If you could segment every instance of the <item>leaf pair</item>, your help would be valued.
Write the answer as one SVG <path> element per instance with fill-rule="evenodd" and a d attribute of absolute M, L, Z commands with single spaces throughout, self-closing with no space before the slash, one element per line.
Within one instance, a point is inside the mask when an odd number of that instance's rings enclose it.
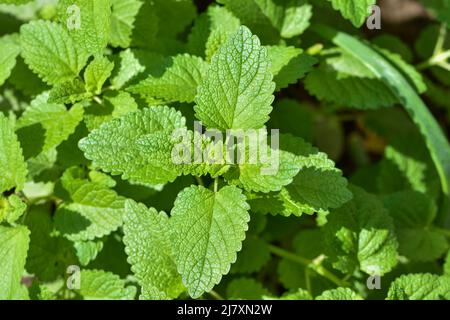
<path fill-rule="evenodd" d="M 148 209 L 143 205 L 139 205 L 130 200 L 126 204 L 126 217 L 124 229 L 126 249 L 132 269 L 143 288 L 141 299 L 165 299 L 176 298 L 184 289 L 179 272 L 192 297 L 196 298 L 209 291 L 220 281 L 223 275 L 229 272 L 230 266 L 236 259 L 236 252 L 241 249 L 241 243 L 244 239 L 249 219 L 248 211 L 249 207 L 240 190 L 235 187 L 225 187 L 216 193 L 200 186 L 193 186 L 182 191 L 178 196 L 169 219 L 164 212 L 159 213 L 154 209 Z"/>

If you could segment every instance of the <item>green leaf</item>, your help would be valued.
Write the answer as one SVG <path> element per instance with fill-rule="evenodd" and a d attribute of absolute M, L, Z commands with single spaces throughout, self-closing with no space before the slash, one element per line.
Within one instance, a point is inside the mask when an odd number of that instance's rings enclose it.
<path fill-rule="evenodd" d="M 89 160 L 85 158 L 82 151 L 78 147 L 78 143 L 82 138 L 87 136 L 88 131 L 84 123 L 80 123 L 73 134 L 57 148 L 57 160 L 59 164 L 65 168 L 69 168 L 76 165 L 90 165 Z"/>
<path fill-rule="evenodd" d="M 237 257 L 237 261 L 232 265 L 231 270 L 232 273 L 251 273 L 258 272 L 263 266 L 269 262 L 270 258 L 270 253 L 268 245 L 265 241 L 250 234 L 243 243 L 242 250 L 238 253 Z"/>
<path fill-rule="evenodd" d="M 47 86 L 39 77 L 39 76 L 32 72 L 26 64 L 21 56 L 17 57 L 17 62 L 8 81 L 14 88 L 22 92 L 27 95 L 34 96 L 46 90 L 47 90 Z"/>
<path fill-rule="evenodd" d="M 450 250 L 447 254 L 444 265 L 444 274 L 448 276 L 450 276 Z"/>
<path fill-rule="evenodd" d="M 243 299 L 246 300 L 258 300 L 265 296 L 269 295 L 269 291 L 259 282 L 251 278 L 238 278 L 230 282 L 227 288 L 227 298 L 231 300 Z"/>
<path fill-rule="evenodd" d="M 416 191 L 423 192 L 427 192 L 427 186 L 425 182 L 427 170 L 428 168 L 426 163 L 409 155 L 404 153 L 402 150 L 397 150 L 395 147 L 389 146 L 385 150 L 385 159 L 380 164 L 380 172 L 378 182 L 379 188 L 382 192 L 389 193 L 391 187 L 389 186 L 390 182 L 397 184 L 401 182 L 404 177 L 406 187 L 402 185 L 402 189 L 412 189 Z"/>
<path fill-rule="evenodd" d="M 329 102 L 335 103 L 340 106 L 365 109 L 373 109 L 381 107 L 389 107 L 397 103 L 395 96 L 388 90 L 384 84 L 372 79 L 364 79 L 353 77 L 348 77 L 340 79 L 338 74 L 322 67 L 308 74 L 305 80 L 305 87 L 311 95 L 316 96 L 319 100 Z"/>
<path fill-rule="evenodd" d="M 353 56 L 350 54 L 339 48 L 335 48 L 333 52 L 336 51 L 336 55 L 334 55 L 326 59 L 326 63 L 330 66 L 344 78 L 344 76 L 351 76 L 360 78 L 364 78 L 375 79 L 376 77 L 373 71 Z"/>
<path fill-rule="evenodd" d="M 280 149 L 291 153 L 297 156 L 297 160 L 298 164 L 301 168 L 313 168 L 323 170 L 341 171 L 335 167 L 335 163 L 329 159 L 326 153 L 321 152 L 303 139 L 289 134 L 282 134 L 280 137 Z"/>
<path fill-rule="evenodd" d="M 403 60 L 409 63 L 413 62 L 414 56 L 411 48 L 397 36 L 386 33 L 376 37 L 372 40 L 375 45 L 381 48 L 387 49 L 393 53 L 400 55 Z"/>
<path fill-rule="evenodd" d="M 229 37 L 236 33 L 240 25 L 240 21 L 229 11 L 225 7 L 213 6 L 209 6 L 207 12 L 199 16 L 195 22 L 188 39 L 187 50 L 191 53 L 198 56 L 205 57 L 209 63 L 219 47 L 227 41 Z"/>
<path fill-rule="evenodd" d="M 93 101 L 85 110 L 84 118 L 86 126 L 90 131 L 97 129 L 104 123 L 111 120 L 111 119 L 118 118 L 128 113 L 138 110 L 137 104 L 133 98 L 129 93 L 125 92 L 120 92 L 116 95 L 103 95 L 103 103 L 99 104 Z"/>
<path fill-rule="evenodd" d="M 449 196 L 450 174 L 450 146 L 441 129 L 436 121 L 420 97 L 415 93 L 414 89 L 402 75 L 399 71 L 384 59 L 375 51 L 355 38 L 345 33 L 338 33 L 333 30 L 322 26 L 317 28 L 317 31 L 370 68 L 375 72 L 376 76 L 390 87 L 418 127 L 425 139 L 426 143 L 439 175 L 443 192 L 447 197 Z"/>
<path fill-rule="evenodd" d="M 17 136 L 14 132 L 12 123 L 0 112 L 0 173 L 1 171 L 0 180 L 0 193 L 15 187 L 19 190 L 21 190 L 26 180 L 27 172 L 27 168 Z"/>
<path fill-rule="evenodd" d="M 216 193 L 200 186 L 192 186 L 181 191 L 175 202 L 171 215 L 172 246 L 177 266 L 191 297 L 196 298 L 209 291 L 220 281 L 223 275 L 229 272 L 231 263 L 236 262 L 236 254 L 242 247 L 242 242 L 245 238 L 245 233 L 248 228 L 247 224 L 250 219 L 248 212 L 249 207 L 239 189 L 231 186 L 224 187 Z"/>
<path fill-rule="evenodd" d="M 86 300 L 133 300 L 136 294 L 136 287 L 132 286 L 126 287 L 125 281 L 118 276 L 111 273 L 100 270 L 82 270 L 80 273 L 80 285 L 79 294 Z"/>
<path fill-rule="evenodd" d="M 313 69 L 313 65 L 318 61 L 316 59 L 306 54 L 302 54 L 304 50 L 290 46 L 268 46 L 267 48 L 269 57 L 272 63 L 270 70 L 274 76 L 274 81 L 276 84 L 276 89 L 277 91 L 287 87 L 291 84 L 295 83 Z"/>
<path fill-rule="evenodd" d="M 379 192 L 385 194 L 410 189 L 429 194 L 431 196 L 437 196 L 440 192 L 438 175 L 434 168 L 432 160 L 422 135 L 419 130 L 409 118 L 407 114 L 400 109 L 392 109 L 379 112 L 375 112 L 367 113 L 364 121 L 367 128 L 390 143 L 385 149 L 384 154 L 384 158 L 378 165 L 378 173 L 376 179 L 376 184 Z M 409 140 L 409 144 L 404 142 Z"/>
<path fill-rule="evenodd" d="M 296 156 L 295 161 L 296 167 L 300 169 L 299 173 L 295 176 L 292 183 L 282 188 L 280 192 L 265 194 L 253 194 L 249 196 L 249 202 L 253 210 L 262 213 L 279 214 L 285 216 L 295 215 L 300 217 L 303 213 L 310 214 L 317 212 L 322 212 L 330 208 L 340 206 L 351 198 L 351 194 L 347 189 L 347 184 L 346 179 L 342 177 L 340 171 L 336 169 L 333 161 L 329 160 L 326 154 L 320 152 L 302 139 L 291 135 L 281 135 L 280 140 L 280 148 Z M 336 185 L 339 191 L 335 193 Z"/>
<path fill-rule="evenodd" d="M 111 5 L 110 0 L 61 0 L 58 4 L 58 17 L 60 21 L 66 28 L 77 46 L 83 49 L 90 54 L 97 55 L 101 55 L 103 51 L 106 47 L 110 37 L 111 15 Z M 77 9 L 73 11 L 75 5 Z"/>
<path fill-rule="evenodd" d="M 423 94 L 427 91 L 427 87 L 421 74 L 411 65 L 404 61 L 402 57 L 398 53 L 393 53 L 385 49 L 378 48 L 381 54 L 382 54 L 397 68 L 398 68 L 410 83 L 410 84 L 414 86 L 416 90 L 419 94 Z"/>
<path fill-rule="evenodd" d="M 109 61 L 108 58 L 104 57 L 98 56 L 88 65 L 84 73 L 84 77 L 87 91 L 93 94 L 100 94 L 102 89 L 103 85 L 110 76 L 112 71 L 114 67 L 114 63 Z"/>
<path fill-rule="evenodd" d="M 328 217 L 328 222 L 324 227 L 327 244 L 326 249 L 333 262 L 333 266 L 339 270 L 345 273 L 351 274 L 358 268 L 371 275 L 382 275 L 392 270 L 397 263 L 397 250 L 398 244 L 395 235 L 393 222 L 388 213 L 376 196 L 371 195 L 356 187 L 351 187 L 354 196 L 353 200 L 340 208 L 331 212 Z"/>
<path fill-rule="evenodd" d="M 327 101 L 337 102 L 342 105 L 346 105 L 345 99 L 349 99 L 348 105 L 355 107 L 376 108 L 374 107 L 390 106 L 398 102 L 398 98 L 394 94 L 378 77 L 376 73 L 367 65 L 362 62 L 351 53 L 341 49 L 334 50 L 340 55 L 325 59 L 327 64 L 317 71 L 307 81 L 308 90 L 318 97 Z M 426 86 L 420 73 L 417 72 L 414 67 L 405 62 L 401 56 L 384 49 L 378 48 L 377 50 L 401 72 L 416 89 L 419 94 L 426 92 Z M 320 77 L 324 77 L 329 81 L 335 81 L 330 84 L 331 90 L 331 96 L 327 96 L 326 91 L 330 88 L 321 86 L 318 83 Z M 345 90 L 346 95 L 339 95 L 339 90 Z M 365 95 L 368 101 L 362 100 Z M 356 91 L 356 93 L 350 92 L 351 90 Z"/>
<path fill-rule="evenodd" d="M 109 175 L 99 171 L 89 171 L 88 176 L 91 181 L 94 182 L 104 185 L 105 187 L 114 188 L 117 184 L 117 182 Z"/>
<path fill-rule="evenodd" d="M 398 100 L 386 84 L 376 78 L 375 73 L 367 66 L 349 53 L 339 48 L 335 50 L 337 55 L 326 59 L 324 63 L 319 68 L 308 74 L 305 80 L 305 87 L 309 92 L 320 100 L 336 103 L 340 106 L 367 109 L 371 109 L 383 107 L 389 107 L 397 103 Z"/>
<path fill-rule="evenodd" d="M 103 248 L 103 242 L 101 241 L 76 241 L 78 242 L 74 242 L 74 246 L 78 259 L 82 266 L 86 266 L 87 265 L 96 258 Z"/>
<path fill-rule="evenodd" d="M 111 20 L 111 25 L 110 42 L 112 46 L 126 48 L 130 46 L 132 34 L 136 17 L 143 3 L 139 0 L 111 0 L 112 7 Z"/>
<path fill-rule="evenodd" d="M 326 170 L 324 171 L 311 168 L 304 168 L 296 175 L 292 183 L 286 187 L 291 197 L 294 201 L 302 203 L 312 207 L 318 210 L 326 210 L 339 207 L 350 200 L 352 196 L 351 192 L 347 189 L 347 183 L 346 179 L 342 177 L 341 173 L 336 171 Z"/>
<path fill-rule="evenodd" d="M 446 23 L 449 27 L 450 25 L 450 1 L 448 0 L 430 0 L 424 1 L 422 0 L 423 4 L 435 14 L 440 21 Z"/>
<path fill-rule="evenodd" d="M 287 4 L 284 9 L 284 15 L 283 20 L 280 26 L 278 26 L 280 33 L 283 38 L 292 38 L 301 34 L 308 28 L 310 24 L 310 20 L 313 14 L 311 5 L 307 4 L 304 1 L 292 0 L 287 2 Z"/>
<path fill-rule="evenodd" d="M 450 277 L 427 274 L 408 274 L 400 277 L 391 283 L 388 293 L 387 300 L 444 300 L 450 299 Z"/>
<path fill-rule="evenodd" d="M 52 220 L 50 206 L 48 205 L 33 206 L 27 214 L 25 222 L 30 231 L 30 245 L 26 265 L 26 270 L 34 275 L 41 281 L 46 281 L 50 282 L 55 280 L 60 276 L 65 273 L 68 265 L 77 264 L 72 245 L 69 241 L 59 236 L 52 234 L 54 230 L 54 224 Z"/>
<path fill-rule="evenodd" d="M 309 21 L 312 16 L 312 6 L 301 0 L 289 0 L 285 1 L 269 0 L 220 0 L 219 2 L 225 4 L 227 8 L 235 14 L 241 20 L 243 24 L 247 25 L 267 42 L 274 43 L 280 37 L 289 38 L 300 35 L 305 30 L 309 27 Z"/>
<path fill-rule="evenodd" d="M 35 283 L 33 283 L 31 288 L 30 289 L 31 293 L 30 291 L 31 299 L 33 300 L 37 299 L 38 300 L 57 300 L 56 294 L 50 289 L 45 285 L 39 285 Z"/>
<path fill-rule="evenodd" d="M 268 115 L 272 109 L 274 85 L 270 71 L 270 61 L 266 49 L 260 45 L 258 38 L 252 34 L 246 27 L 240 27 L 237 33 L 222 46 L 213 58 L 207 75 L 198 89 L 195 110 L 197 118 L 201 120 L 205 126 L 221 130 L 230 129 L 239 129 L 260 128 L 269 119 Z"/>
<path fill-rule="evenodd" d="M 281 11 L 275 11 L 276 7 L 273 1 L 243 0 L 219 0 L 218 2 L 225 5 L 227 9 L 240 19 L 241 23 L 249 27 L 254 32 L 259 35 L 264 43 L 274 44 L 279 41 L 279 30 L 273 25 L 271 19 L 267 16 L 277 14 L 279 18 Z"/>
<path fill-rule="evenodd" d="M 29 231 L 25 226 L 10 227 L 0 226 L 0 300 L 10 300 L 19 299 L 23 289 L 21 283 L 22 276 L 25 270 L 24 269 L 29 243 Z"/>
<path fill-rule="evenodd" d="M 77 102 L 81 101 L 92 96 L 89 92 L 86 92 L 85 84 L 80 80 L 76 78 L 76 79 L 56 85 L 50 90 L 49 94 L 48 103 L 67 104 L 73 104 Z"/>
<path fill-rule="evenodd" d="M 292 241 L 292 247 L 294 251 L 303 257 L 313 260 L 322 254 L 324 250 L 325 242 L 324 244 L 323 234 L 320 229 L 305 229 L 307 230 L 302 230 L 298 232 L 295 236 Z"/>
<path fill-rule="evenodd" d="M 384 198 L 384 202 L 394 220 L 397 236 L 399 243 L 399 253 L 412 260 L 429 261 L 440 258 L 448 249 L 448 244 L 445 236 L 437 230 L 434 230 L 432 224 L 436 217 L 437 209 L 435 205 L 431 199 L 422 193 L 411 191 L 404 191 L 389 195 Z"/>
<path fill-rule="evenodd" d="M 111 80 L 112 86 L 117 89 L 122 88 L 126 83 L 132 79 L 137 75 L 145 70 L 145 67 L 141 65 L 139 61 L 130 49 L 122 51 L 119 55 L 120 59 L 120 68 Z"/>
<path fill-rule="evenodd" d="M 338 288 L 336 289 L 328 290 L 323 292 L 320 296 L 316 297 L 315 301 L 316 300 L 362 300 L 362 298 L 352 290 L 348 288 Z"/>
<path fill-rule="evenodd" d="M 340 11 L 343 17 L 351 21 L 355 27 L 361 27 L 364 23 L 365 19 L 370 15 L 371 11 L 371 6 L 376 4 L 376 0 L 327 0 L 331 1 L 333 8 Z"/>
<path fill-rule="evenodd" d="M 20 5 L 25 4 L 32 1 L 33 0 L 1 0 L 1 3 L 9 4 Z"/>
<path fill-rule="evenodd" d="M 0 59 L 0 85 L 1 87 L 8 78 L 11 74 L 12 70 L 16 64 L 16 59 L 20 52 L 20 48 L 19 43 L 17 43 L 15 36 L 5 36 L 0 38 L 0 52 L 2 52 L 2 55 Z"/>
<path fill-rule="evenodd" d="M 299 288 L 307 288 L 309 280 L 311 287 L 311 295 L 318 295 L 325 290 L 333 288 L 335 285 L 323 277 L 312 271 L 307 267 L 284 258 L 280 260 L 277 270 L 280 281 L 285 288 L 293 290 L 297 290 Z M 292 242 L 293 251 L 300 256 L 312 261 L 321 256 L 324 252 L 324 236 L 322 231 L 318 229 L 311 229 L 307 230 L 302 230 L 296 234 Z M 324 264 L 328 262 L 325 259 Z"/>
<path fill-rule="evenodd" d="M 85 65 L 87 61 L 88 55 L 83 49 L 77 46 L 68 33 L 63 27 L 53 22 L 38 20 L 40 21 L 33 21 L 21 27 L 21 36 L 20 36 L 22 51 L 22 55 L 27 65 L 45 81 L 49 84 L 56 84 L 65 82 L 74 79 Z"/>
<path fill-rule="evenodd" d="M 172 163 L 176 163 L 175 169 L 181 173 L 179 174 L 201 176 L 208 174 L 215 178 L 226 173 L 230 166 L 230 165 L 226 163 L 226 151 L 221 140 L 217 141 L 217 143 L 210 138 L 196 130 L 192 131 L 185 129 L 175 132 L 172 136 L 172 141 L 173 145 L 172 150 Z"/>
<path fill-rule="evenodd" d="M 192 0 L 153 0 L 150 4 L 151 11 L 155 12 L 158 20 L 160 23 L 160 27 L 158 31 L 158 36 L 161 38 L 174 38 L 188 27 L 194 19 L 196 15 L 196 7 Z M 171 27 L 164 27 L 167 23 Z"/>
<path fill-rule="evenodd" d="M 13 194 L 7 198 L 3 198 L 0 195 L 0 223 L 4 220 L 11 224 L 15 223 L 19 217 L 21 217 L 26 210 L 27 206 L 17 195 Z"/>
<path fill-rule="evenodd" d="M 156 45 L 156 40 L 159 29 L 160 20 L 155 9 L 155 2 L 143 1 L 134 22 L 134 27 L 132 31 L 131 38 L 131 42 L 130 46 L 135 47 L 157 50 L 159 52 L 164 52 L 165 46 L 162 41 Z"/>
<path fill-rule="evenodd" d="M 132 274 L 131 267 L 127 260 L 127 256 L 125 252 L 125 246 L 123 242 L 123 237 L 120 232 L 111 234 L 103 239 L 103 248 L 98 254 L 95 260 L 89 264 L 89 268 L 95 269 L 99 269 L 114 273 L 118 275 L 123 278 L 126 278 Z"/>
<path fill-rule="evenodd" d="M 79 104 L 74 105 L 69 111 L 64 105 L 44 103 L 43 104 L 37 103 L 26 110 L 22 115 L 17 122 L 16 127 L 17 132 L 20 138 L 24 138 L 27 143 L 39 143 L 39 133 L 44 129 L 44 138 L 42 142 L 42 152 L 45 152 L 60 145 L 64 141 L 73 133 L 83 117 L 83 106 Z M 36 134 L 33 138 L 33 142 L 29 141 L 31 137 L 29 136 L 33 129 Z"/>
<path fill-rule="evenodd" d="M 200 58 L 186 54 L 182 54 L 172 58 L 171 65 L 165 71 L 161 77 L 157 77 L 151 76 L 128 89 L 130 92 L 139 94 L 144 97 L 156 98 L 168 102 L 172 102 L 176 101 L 183 102 L 193 102 L 197 92 L 197 88 L 202 81 L 208 69 L 208 64 Z"/>
<path fill-rule="evenodd" d="M 234 166 L 224 175 L 228 183 L 241 186 L 247 191 L 262 192 L 280 191 L 282 187 L 291 183 L 299 171 L 300 168 L 296 161 L 295 155 L 287 152 L 275 150 L 270 150 L 270 155 L 267 162 L 262 163 L 258 161 L 256 164 L 248 163 Z M 275 164 L 278 161 L 279 162 L 277 168 Z"/>
<path fill-rule="evenodd" d="M 88 137 L 80 141 L 79 145 L 87 158 L 93 160 L 94 166 L 116 175 L 121 173 L 123 179 L 129 179 L 137 182 L 153 184 L 165 183 L 173 180 L 180 174 L 179 170 L 173 162 L 171 155 L 173 145 L 171 141 L 172 132 L 176 129 L 185 128 L 185 120 L 179 112 L 164 106 L 158 106 L 127 114 L 119 119 L 114 119 L 104 124 L 98 129 L 90 133 Z"/>
<path fill-rule="evenodd" d="M 132 265 L 132 270 L 142 288 L 140 299 L 173 299 L 178 297 L 185 289 L 183 285 L 171 252 L 170 229 L 168 216 L 163 212 L 158 212 L 153 208 L 148 209 L 142 204 L 138 204 L 128 199 L 125 206 L 126 213 L 124 227 L 124 241 L 128 258 L 128 262 Z"/>
<path fill-rule="evenodd" d="M 70 199 L 58 207 L 55 218 L 56 228 L 68 239 L 72 241 L 84 241 L 91 240 L 102 237 L 111 233 L 121 226 L 123 222 L 124 208 L 125 198 L 118 196 L 116 192 L 110 189 L 103 184 L 72 176 L 74 169 L 69 169 L 62 177 L 62 185 L 69 195 Z"/>

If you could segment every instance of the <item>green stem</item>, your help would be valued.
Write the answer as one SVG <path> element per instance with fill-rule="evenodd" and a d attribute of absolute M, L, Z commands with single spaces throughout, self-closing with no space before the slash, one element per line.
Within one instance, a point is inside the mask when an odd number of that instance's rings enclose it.
<path fill-rule="evenodd" d="M 448 70 L 450 65 L 446 62 L 450 57 L 450 50 L 444 51 L 444 47 L 445 41 L 447 34 L 447 28 L 446 24 L 442 24 L 440 30 L 439 34 L 432 56 L 427 60 L 417 65 L 417 69 L 422 71 L 431 67 L 435 66 L 439 66 L 443 68 Z"/>
<path fill-rule="evenodd" d="M 310 274 L 310 269 L 306 268 L 308 269 L 305 269 L 305 276 L 306 288 L 308 292 L 311 296 L 313 296 L 312 289 Z"/>
<path fill-rule="evenodd" d="M 197 182 L 198 185 L 203 186 L 204 186 L 204 185 L 203 181 L 201 177 L 195 176 L 195 178 Z"/>
<path fill-rule="evenodd" d="M 349 287 L 350 285 L 349 283 L 343 280 L 342 280 L 330 271 L 320 264 L 316 265 L 314 264 L 315 267 L 312 269 L 317 273 L 322 276 L 326 278 L 335 284 L 340 287 Z"/>
<path fill-rule="evenodd" d="M 27 208 L 23 214 L 20 218 L 20 222 L 21 224 L 25 224 L 27 216 L 29 211 L 29 207 L 27 207 Z"/>
<path fill-rule="evenodd" d="M 447 33 L 447 27 L 446 23 L 442 23 L 440 27 L 438 38 L 434 49 L 433 56 L 435 56 L 442 52 L 444 47 L 446 37 Z"/>
<path fill-rule="evenodd" d="M 422 71 L 431 67 L 435 66 L 439 66 L 445 69 L 447 68 L 445 65 L 449 63 L 445 61 L 450 58 L 450 50 L 446 50 L 446 51 L 441 52 L 436 55 L 434 55 L 431 57 L 426 61 L 418 65 L 417 68 L 418 70 Z"/>
<path fill-rule="evenodd" d="M 102 100 L 98 96 L 94 96 L 93 99 L 94 101 L 101 105 L 103 104 Z"/>
<path fill-rule="evenodd" d="M 450 71 L 450 63 L 446 62 L 442 62 L 438 64 L 438 66 L 448 71 Z M 449 52 L 450 54 L 450 51 Z"/>
<path fill-rule="evenodd" d="M 292 253 L 288 251 L 273 245 L 269 245 L 269 250 L 274 254 L 281 257 L 297 263 L 307 267 L 314 261 L 311 260 Z"/>
<path fill-rule="evenodd" d="M 217 300 L 225 300 L 220 294 L 213 290 L 209 292 L 209 296 L 210 295 Z"/>
<path fill-rule="evenodd" d="M 104 88 L 103 88 L 101 92 L 102 94 L 106 92 L 112 90 L 110 91 L 118 90 L 121 88 L 117 88 L 113 86 L 109 86 Z"/>
<path fill-rule="evenodd" d="M 334 274 L 322 265 L 323 258 L 319 257 L 318 259 L 312 260 L 305 258 L 300 256 L 273 245 L 269 245 L 269 249 L 273 254 L 304 266 L 314 271 L 318 274 L 329 280 L 335 284 L 340 287 L 348 287 L 349 283 L 340 279 Z"/>
<path fill-rule="evenodd" d="M 214 192 L 217 192 L 218 190 L 218 178 L 215 178 L 214 181 Z"/>

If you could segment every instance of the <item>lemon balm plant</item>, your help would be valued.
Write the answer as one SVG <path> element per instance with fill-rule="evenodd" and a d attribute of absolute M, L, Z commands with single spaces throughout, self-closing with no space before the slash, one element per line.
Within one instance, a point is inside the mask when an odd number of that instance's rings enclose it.
<path fill-rule="evenodd" d="M 450 299 L 449 220 L 450 147 L 444 132 L 448 127 L 449 49 L 449 0 L 424 1 L 428 14 L 419 36 L 411 43 L 384 31 L 365 29 L 365 22 L 377 1 L 235 0 L 202 1 L 181 0 L 0 0 L 0 299 L 299 299 Z"/>

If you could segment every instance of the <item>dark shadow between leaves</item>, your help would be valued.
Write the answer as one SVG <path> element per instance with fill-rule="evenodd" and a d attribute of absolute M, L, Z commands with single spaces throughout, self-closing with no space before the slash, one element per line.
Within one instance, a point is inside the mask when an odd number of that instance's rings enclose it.
<path fill-rule="evenodd" d="M 16 132 L 23 150 L 24 157 L 27 159 L 34 157 L 40 154 L 43 150 L 45 142 L 45 130 L 39 122 L 35 124 L 21 128 Z"/>
<path fill-rule="evenodd" d="M 86 230 L 92 223 L 78 212 L 71 210 L 66 207 L 60 207 L 57 211 L 55 217 L 55 228 L 64 235 L 74 235 L 81 232 Z"/>

